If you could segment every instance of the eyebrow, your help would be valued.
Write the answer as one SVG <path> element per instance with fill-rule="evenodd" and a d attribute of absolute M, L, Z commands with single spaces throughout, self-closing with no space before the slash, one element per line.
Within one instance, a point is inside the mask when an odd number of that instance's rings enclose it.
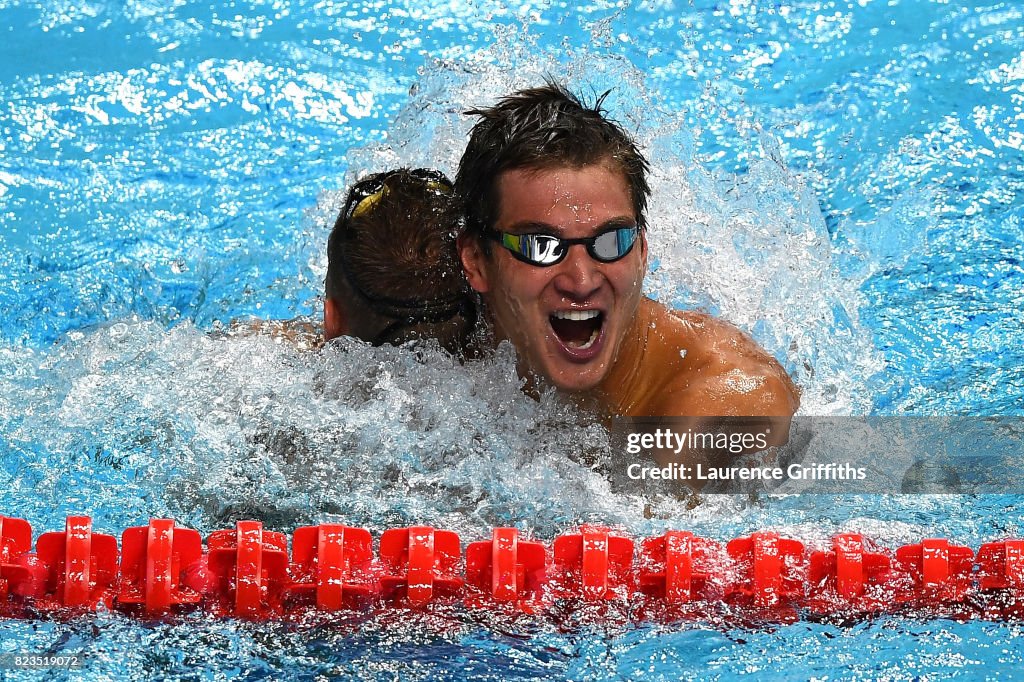
<path fill-rule="evenodd" d="M 521 221 L 511 225 L 504 229 L 499 231 L 516 235 L 541 233 L 556 236 L 561 232 L 561 227 L 539 221 Z M 591 234 L 593 236 L 615 229 L 637 227 L 637 220 L 631 216 L 616 216 L 599 224 Z"/>

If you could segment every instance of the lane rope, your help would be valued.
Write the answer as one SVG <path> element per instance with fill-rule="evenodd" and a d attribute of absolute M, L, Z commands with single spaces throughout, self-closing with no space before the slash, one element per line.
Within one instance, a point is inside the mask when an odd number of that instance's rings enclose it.
<path fill-rule="evenodd" d="M 215 531 L 203 542 L 198 532 L 162 518 L 122 532 L 119 552 L 116 537 L 94 531 L 89 516 L 68 516 L 64 532 L 42 533 L 32 549 L 32 528 L 24 519 L 0 516 L 0 616 L 10 618 L 45 617 L 105 608 L 150 617 L 200 610 L 219 616 L 259 620 L 286 618 L 313 610 L 325 612 L 386 606 L 421 609 L 435 603 L 460 604 L 473 609 L 509 609 L 538 614 L 564 602 L 624 604 L 643 618 L 700 617 L 726 608 L 789 620 L 807 616 L 852 615 L 941 608 L 944 617 L 1018 619 L 1024 616 L 1024 540 L 1008 539 L 982 544 L 977 552 L 943 538 L 929 538 L 891 550 L 858 533 L 838 533 L 827 550 L 814 549 L 770 530 L 722 543 L 677 529 L 636 541 L 608 527 L 587 524 L 546 544 L 526 537 L 513 528 L 493 528 L 491 539 L 468 543 L 463 552 L 461 538 L 452 531 L 421 526 L 385 530 L 376 546 L 368 530 L 333 523 L 300 528 L 291 535 L 265 530 L 259 521 L 238 521 L 235 528 Z"/>

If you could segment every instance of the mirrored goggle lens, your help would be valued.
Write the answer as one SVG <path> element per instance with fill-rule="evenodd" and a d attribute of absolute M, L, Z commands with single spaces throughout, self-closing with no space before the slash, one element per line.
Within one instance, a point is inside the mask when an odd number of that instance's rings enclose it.
<path fill-rule="evenodd" d="M 592 257 L 599 261 L 608 262 L 614 261 L 627 255 L 635 243 L 637 235 L 637 228 L 620 228 L 608 231 L 596 236 L 588 249 Z"/>
<path fill-rule="evenodd" d="M 503 239 L 503 245 L 533 263 L 539 265 L 552 265 L 558 262 L 564 257 L 565 247 L 560 239 L 549 235 L 537 235 L 533 234 L 521 235 L 514 235 L 504 234 Z"/>

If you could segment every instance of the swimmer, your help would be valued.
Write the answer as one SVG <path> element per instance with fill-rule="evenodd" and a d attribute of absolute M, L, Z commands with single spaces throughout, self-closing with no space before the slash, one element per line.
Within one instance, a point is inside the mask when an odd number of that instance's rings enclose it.
<path fill-rule="evenodd" d="M 263 333 L 309 350 L 340 336 L 353 336 L 375 345 L 390 344 L 398 345 L 416 339 L 434 339 L 453 355 L 467 356 L 477 317 L 474 297 L 461 272 L 454 246 L 457 217 L 451 209 L 452 184 L 442 172 L 424 169 L 400 169 L 368 176 L 351 187 L 329 238 L 323 327 L 322 331 L 305 319 L 233 321 L 231 334 Z"/>
<path fill-rule="evenodd" d="M 601 97 L 591 108 L 557 83 L 513 93 L 492 107 L 466 112 L 477 117 L 454 184 L 467 225 L 458 240 L 459 255 L 469 283 L 480 295 L 496 341 L 509 340 L 518 352 L 520 374 L 534 387 L 552 386 L 607 416 L 765 417 L 788 433 L 789 420 L 799 406 L 799 392 L 780 364 L 749 337 L 727 322 L 694 311 L 673 311 L 641 294 L 648 256 L 645 211 L 650 190 L 646 178 L 649 166 L 630 136 L 603 113 Z"/>
<path fill-rule="evenodd" d="M 343 335 L 356 337 L 377 345 L 388 343 L 397 345 L 413 339 L 436 339 L 447 351 L 461 356 L 466 350 L 476 321 L 475 304 L 461 272 L 454 246 L 456 220 L 451 209 L 452 184 L 442 172 L 424 169 L 399 169 L 369 176 L 351 187 L 328 241 L 328 266 L 325 284 L 324 339 L 328 341 Z"/>

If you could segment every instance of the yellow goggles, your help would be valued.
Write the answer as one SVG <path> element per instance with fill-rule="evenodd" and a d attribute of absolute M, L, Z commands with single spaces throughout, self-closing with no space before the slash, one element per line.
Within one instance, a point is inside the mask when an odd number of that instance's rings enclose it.
<path fill-rule="evenodd" d="M 346 222 L 355 217 L 361 217 L 370 213 L 374 207 L 388 192 L 388 180 L 400 171 L 390 171 L 373 176 L 365 181 L 356 184 L 350 191 L 346 204 L 347 208 L 344 212 Z M 409 175 L 424 182 L 427 188 L 439 193 L 448 194 L 452 192 L 452 185 L 445 175 L 439 171 L 428 169 L 419 168 L 408 171 Z"/>

